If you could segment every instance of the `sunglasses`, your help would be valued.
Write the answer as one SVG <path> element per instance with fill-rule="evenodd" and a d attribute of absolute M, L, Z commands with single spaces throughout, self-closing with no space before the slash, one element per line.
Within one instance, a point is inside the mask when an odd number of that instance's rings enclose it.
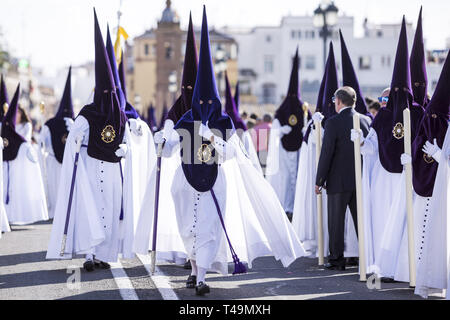
<path fill-rule="evenodd" d="M 385 96 L 387 97 L 378 97 L 378 101 L 381 103 L 385 102 L 386 104 L 388 102 L 389 98 L 390 97 Z"/>

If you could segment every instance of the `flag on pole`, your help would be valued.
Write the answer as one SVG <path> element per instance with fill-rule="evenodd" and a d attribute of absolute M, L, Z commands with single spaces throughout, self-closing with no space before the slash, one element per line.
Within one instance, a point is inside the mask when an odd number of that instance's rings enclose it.
<path fill-rule="evenodd" d="M 115 39 L 114 49 L 117 62 L 119 65 L 122 58 L 122 43 L 121 41 L 122 37 L 125 41 L 127 40 L 129 36 L 128 35 L 123 27 L 119 26 L 117 32 L 116 41 Z"/>

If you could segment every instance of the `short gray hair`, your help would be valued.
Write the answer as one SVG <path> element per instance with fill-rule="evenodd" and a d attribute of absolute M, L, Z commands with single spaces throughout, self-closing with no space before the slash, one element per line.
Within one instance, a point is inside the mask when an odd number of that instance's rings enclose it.
<path fill-rule="evenodd" d="M 345 106 L 354 106 L 357 100 L 356 93 L 354 89 L 348 86 L 346 86 L 339 88 L 335 93 L 335 98 L 340 100 Z"/>

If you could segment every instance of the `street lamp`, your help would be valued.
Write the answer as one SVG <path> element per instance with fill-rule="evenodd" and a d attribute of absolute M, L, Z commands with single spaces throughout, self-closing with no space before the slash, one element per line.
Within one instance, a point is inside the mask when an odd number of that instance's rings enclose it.
<path fill-rule="evenodd" d="M 323 46 L 324 44 L 323 54 L 324 70 L 325 70 L 327 50 L 327 38 L 332 35 L 331 30 L 332 27 L 337 24 L 338 12 L 338 8 L 335 6 L 333 1 L 325 0 L 320 3 L 318 7 L 314 12 L 313 22 L 314 26 L 321 29 L 319 34 L 323 39 Z"/>

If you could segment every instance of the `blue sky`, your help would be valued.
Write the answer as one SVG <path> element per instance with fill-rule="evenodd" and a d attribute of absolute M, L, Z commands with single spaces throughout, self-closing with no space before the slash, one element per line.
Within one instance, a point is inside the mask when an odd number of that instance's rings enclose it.
<path fill-rule="evenodd" d="M 92 7 L 96 7 L 97 12 L 103 31 L 108 21 L 114 28 L 117 23 L 117 11 L 121 0 L 0 0 L 0 26 L 10 50 L 17 56 L 30 57 L 33 64 L 49 70 L 53 70 L 73 64 L 75 65 L 93 59 L 93 18 Z M 172 0 L 172 5 L 180 16 L 182 26 L 187 26 L 190 9 L 192 12 L 195 26 L 201 23 L 202 4 L 206 4 L 209 26 L 236 26 L 249 27 L 259 25 L 279 25 L 282 16 L 311 14 L 320 1 L 313 0 Z M 446 38 L 450 37 L 450 20 L 448 16 L 450 9 L 450 0 L 376 0 L 334 0 L 341 13 L 355 17 L 355 32 L 358 36 L 362 31 L 361 25 L 364 18 L 368 17 L 369 21 L 376 23 L 399 23 L 404 13 L 408 21 L 416 25 L 417 17 L 421 5 L 423 4 L 424 34 L 429 49 L 439 49 L 444 47 Z M 165 0 L 122 0 L 122 25 L 132 37 L 140 34 L 147 29 L 156 26 L 156 22 L 165 6 Z"/>

